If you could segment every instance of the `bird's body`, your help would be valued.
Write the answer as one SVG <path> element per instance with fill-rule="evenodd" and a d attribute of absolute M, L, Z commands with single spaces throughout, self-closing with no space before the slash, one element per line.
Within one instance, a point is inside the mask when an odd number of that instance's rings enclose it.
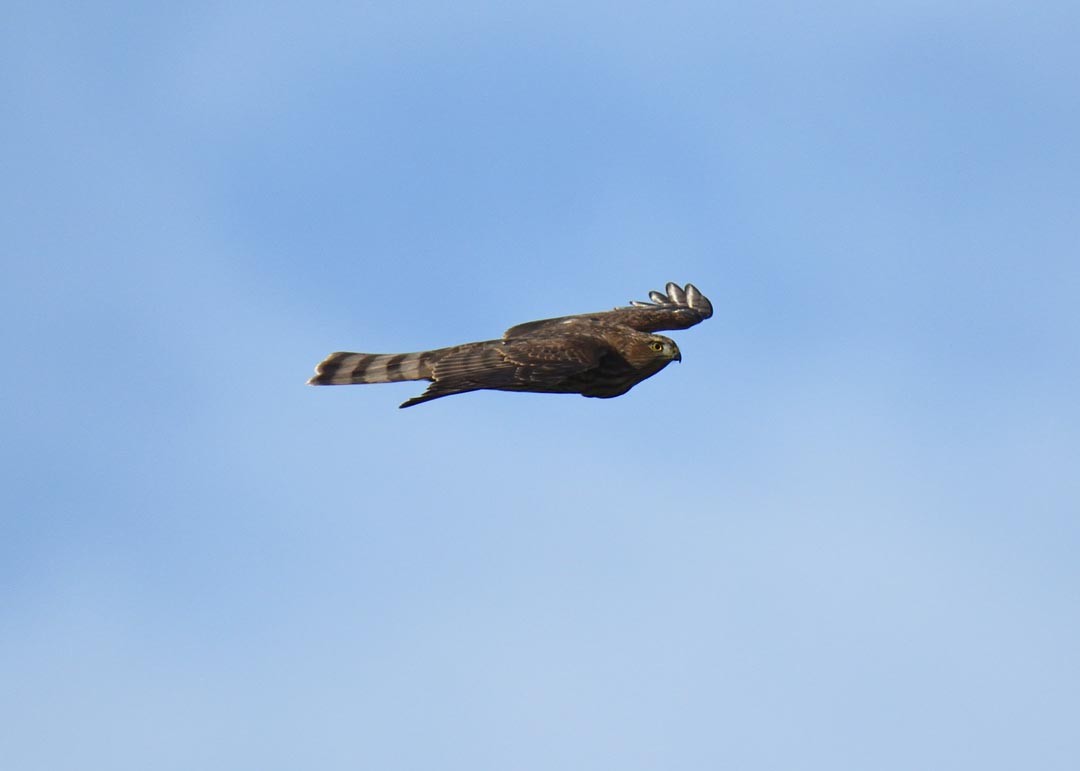
<path fill-rule="evenodd" d="M 682 356 L 675 342 L 666 337 L 652 333 L 659 329 L 683 329 L 712 316 L 711 303 L 691 284 L 684 289 L 669 283 L 666 295 L 656 292 L 649 293 L 653 301 L 602 312 L 528 322 L 508 329 L 502 339 L 476 342 L 435 350 L 401 354 L 333 353 L 318 365 L 310 385 L 377 383 L 411 380 L 432 380 L 426 392 L 401 404 L 403 408 L 448 395 L 484 389 L 549 393 L 577 393 L 589 397 L 608 398 L 620 395 Z"/>

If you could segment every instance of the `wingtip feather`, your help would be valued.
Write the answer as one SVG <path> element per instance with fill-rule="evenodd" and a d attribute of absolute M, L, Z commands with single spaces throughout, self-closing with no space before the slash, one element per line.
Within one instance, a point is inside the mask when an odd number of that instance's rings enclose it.
<path fill-rule="evenodd" d="M 711 317 L 713 310 L 711 303 L 693 284 L 687 283 L 685 292 L 687 303 L 690 307 L 701 312 L 706 318 Z"/>
<path fill-rule="evenodd" d="M 667 282 L 665 289 L 667 293 L 667 301 L 680 305 L 686 305 L 686 294 L 683 288 L 673 282 Z"/>

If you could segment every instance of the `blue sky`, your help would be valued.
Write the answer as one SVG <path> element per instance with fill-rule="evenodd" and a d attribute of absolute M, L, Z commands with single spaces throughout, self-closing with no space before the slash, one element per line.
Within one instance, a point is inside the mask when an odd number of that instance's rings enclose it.
<path fill-rule="evenodd" d="M 61 4 L 17 2 L 0 28 L 5 360 L 0 550 L 0 752 L 8 769 L 914 769 L 1074 769 L 1080 754 L 1080 346 L 1080 64 L 1074 3 L 408 3 Z M 398 411 L 422 384 L 313 390 L 303 382 L 330 350 L 406 351 L 494 337 L 514 322 L 621 305 L 671 281 L 696 283 L 717 307 L 711 321 L 676 335 L 685 360 L 616 400 L 480 392 Z"/>

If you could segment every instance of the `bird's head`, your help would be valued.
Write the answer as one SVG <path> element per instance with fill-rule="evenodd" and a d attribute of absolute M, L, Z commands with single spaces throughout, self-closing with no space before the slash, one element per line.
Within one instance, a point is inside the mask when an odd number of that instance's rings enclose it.
<path fill-rule="evenodd" d="M 658 369 L 673 361 L 681 361 L 681 353 L 676 343 L 671 339 L 661 335 L 648 334 L 642 335 L 635 348 L 634 357 L 639 365 Z"/>

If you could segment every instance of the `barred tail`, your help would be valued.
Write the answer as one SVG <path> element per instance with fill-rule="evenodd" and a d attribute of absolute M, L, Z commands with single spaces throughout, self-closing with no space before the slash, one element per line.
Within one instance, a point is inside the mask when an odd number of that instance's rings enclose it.
<path fill-rule="evenodd" d="M 394 354 L 375 354 L 344 352 L 334 352 L 317 365 L 315 375 L 309 379 L 308 384 L 317 385 L 359 384 L 431 379 L 433 365 L 441 351 L 425 351 L 416 353 Z"/>

